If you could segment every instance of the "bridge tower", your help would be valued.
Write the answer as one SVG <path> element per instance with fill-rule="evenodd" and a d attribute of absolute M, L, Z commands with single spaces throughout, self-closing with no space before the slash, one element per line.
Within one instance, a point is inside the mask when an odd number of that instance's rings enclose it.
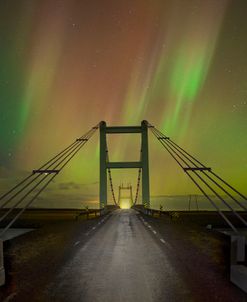
<path fill-rule="evenodd" d="M 126 199 L 126 196 L 123 197 L 122 191 L 129 191 L 129 196 L 128 196 L 132 204 L 133 204 L 133 197 L 132 186 L 133 185 L 129 184 L 126 186 L 125 187 L 122 183 L 119 187 L 118 202 L 119 206 L 120 204 L 121 199 L 125 197 Z"/>
<path fill-rule="evenodd" d="M 135 168 L 142 168 L 142 201 L 143 205 L 151 206 L 150 205 L 149 175 L 148 147 L 148 122 L 144 120 L 140 126 L 114 126 L 108 127 L 105 121 L 100 121 L 100 207 L 103 208 L 107 203 L 107 169 Z M 140 161 L 134 162 L 112 162 L 108 161 L 107 150 L 107 134 L 125 134 L 128 133 L 141 133 L 141 157 Z"/>

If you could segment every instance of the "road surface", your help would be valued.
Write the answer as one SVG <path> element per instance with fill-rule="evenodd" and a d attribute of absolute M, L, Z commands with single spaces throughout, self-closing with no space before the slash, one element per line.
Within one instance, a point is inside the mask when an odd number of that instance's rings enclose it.
<path fill-rule="evenodd" d="M 93 234 L 93 230 L 90 238 L 87 243 L 80 248 L 74 258 L 63 268 L 58 276 L 49 287 L 47 291 L 47 296 L 53 301 L 76 301 L 93 302 L 126 301 L 133 302 L 141 301 L 145 302 L 158 301 L 189 301 L 190 292 L 170 262 L 166 255 L 166 251 L 170 246 L 165 244 L 165 240 L 160 241 L 148 228 L 144 221 L 138 218 L 134 210 L 117 210 L 106 223 Z"/>
<path fill-rule="evenodd" d="M 215 257 L 215 238 L 211 242 L 208 233 L 204 238 L 198 231 L 184 225 L 168 224 L 161 220 L 155 219 L 138 214 L 135 210 L 116 210 L 109 215 L 92 220 L 69 224 L 75 229 L 71 233 L 60 227 L 59 232 L 47 233 L 42 237 L 34 232 L 26 235 L 26 243 L 22 246 L 23 238 L 19 240 L 15 247 L 22 247 L 11 252 L 17 255 L 23 251 L 22 259 L 18 265 L 17 257 L 10 273 L 13 278 L 11 288 L 7 287 L 8 291 L 4 302 L 14 301 L 51 302 L 133 302 L 160 302 L 193 301 L 197 302 L 212 301 L 247 301 L 247 295 L 231 284 L 224 265 L 222 270 L 221 258 Z M 59 236 L 66 233 L 66 239 L 62 240 Z M 27 259 L 27 249 L 32 252 Z M 213 243 L 213 248 L 209 247 Z"/>

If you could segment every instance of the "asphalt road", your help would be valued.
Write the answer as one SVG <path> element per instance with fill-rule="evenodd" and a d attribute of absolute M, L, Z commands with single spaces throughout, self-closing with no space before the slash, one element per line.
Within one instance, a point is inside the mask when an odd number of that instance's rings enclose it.
<path fill-rule="evenodd" d="M 102 226 L 100 221 L 96 228 L 91 230 L 88 234 L 89 240 L 78 249 L 76 254 L 61 270 L 55 279 L 47 288 L 45 292 L 48 301 L 71 301 L 96 302 L 123 301 L 134 302 L 141 301 L 145 302 L 154 301 L 193 301 L 192 294 L 169 260 L 166 254 L 170 247 L 163 238 L 155 237 L 156 231 L 143 220 L 138 218 L 134 210 L 117 210 Z M 80 245 L 79 239 L 74 245 Z"/>
<path fill-rule="evenodd" d="M 195 225 L 172 222 L 168 217 L 154 218 L 140 214 L 134 210 L 116 210 L 105 216 L 87 220 L 59 221 L 55 223 L 49 223 L 43 227 L 14 239 L 5 247 L 7 279 L 6 286 L 0 289 L 0 301 L 8 302 L 12 301 L 20 302 L 24 301 L 41 302 L 133 302 L 159 302 L 163 301 L 170 302 L 247 302 L 247 295 L 229 281 L 227 254 L 229 247 L 221 235 L 217 235 Z"/>

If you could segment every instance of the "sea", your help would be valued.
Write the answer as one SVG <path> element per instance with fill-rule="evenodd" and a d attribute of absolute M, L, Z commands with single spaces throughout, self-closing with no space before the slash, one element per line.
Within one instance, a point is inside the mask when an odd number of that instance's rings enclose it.
<path fill-rule="evenodd" d="M 203 195 L 164 195 L 160 196 L 150 196 L 150 208 L 159 210 L 161 209 L 165 211 L 216 211 L 216 207 L 224 211 L 230 210 L 230 208 L 225 205 L 223 201 L 218 198 L 214 196 L 210 196 L 211 202 Z M 99 200 L 97 196 L 95 196 L 87 199 L 83 198 L 83 200 L 77 199 L 72 199 L 68 198 L 65 200 L 61 200 L 58 202 L 57 200 L 47 199 L 40 201 L 36 201 L 33 205 L 34 208 L 68 208 L 66 209 L 73 208 L 82 209 L 87 207 L 88 208 L 95 209 L 99 208 Z M 244 210 L 237 203 L 230 199 L 226 196 L 222 196 L 223 200 L 232 208 L 236 210 Z M 241 200 L 239 199 L 240 204 L 247 208 L 247 201 Z M 141 204 L 141 197 L 140 197 L 136 204 Z M 128 203 L 125 197 L 124 203 L 131 205 L 131 202 Z M 114 204 L 112 199 L 110 199 L 108 204 Z"/>

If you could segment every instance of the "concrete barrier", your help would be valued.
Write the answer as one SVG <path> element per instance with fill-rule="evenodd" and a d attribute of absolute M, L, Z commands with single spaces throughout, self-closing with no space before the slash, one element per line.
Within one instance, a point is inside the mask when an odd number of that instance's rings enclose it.
<path fill-rule="evenodd" d="M 3 247 L 3 242 L 4 241 L 0 240 L 0 286 L 4 285 L 5 283 L 5 275 L 4 262 Z"/>
<path fill-rule="evenodd" d="M 245 261 L 245 236 L 237 235 L 231 235 L 231 257 L 230 278 L 232 283 L 233 283 L 247 293 L 247 267 L 240 263 Z"/>
<path fill-rule="evenodd" d="M 231 264 L 233 265 L 239 263 L 237 262 L 241 262 L 245 261 L 245 236 L 239 235 L 231 235 Z"/>
<path fill-rule="evenodd" d="M 240 288 L 245 292 L 247 293 L 247 267 L 242 265 L 231 265 L 231 272 L 230 270 L 231 276 L 231 282 L 238 286 Z"/>

